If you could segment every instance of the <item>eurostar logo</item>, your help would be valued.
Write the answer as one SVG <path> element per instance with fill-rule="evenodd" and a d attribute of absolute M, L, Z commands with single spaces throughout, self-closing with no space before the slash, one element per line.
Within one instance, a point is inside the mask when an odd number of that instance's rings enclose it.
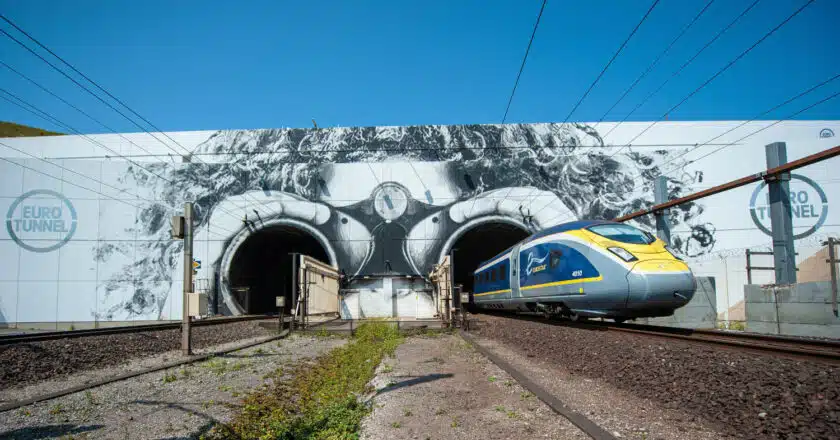
<path fill-rule="evenodd" d="M 545 262 L 548 257 L 548 254 L 541 258 L 534 257 L 534 251 L 528 253 L 528 263 L 526 267 L 526 272 L 528 275 L 545 270 L 546 268 Z"/>

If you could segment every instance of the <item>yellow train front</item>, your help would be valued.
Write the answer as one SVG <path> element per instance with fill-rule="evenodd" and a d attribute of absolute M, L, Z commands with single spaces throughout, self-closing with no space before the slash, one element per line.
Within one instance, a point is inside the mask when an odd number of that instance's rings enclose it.
<path fill-rule="evenodd" d="M 473 301 L 477 308 L 514 310 L 568 316 L 572 318 L 601 317 L 622 321 L 640 317 L 667 316 L 690 301 L 696 288 L 696 281 L 688 266 L 671 252 L 662 241 L 630 225 L 606 221 L 577 221 L 556 226 L 533 235 L 484 263 L 474 272 L 475 282 Z"/>

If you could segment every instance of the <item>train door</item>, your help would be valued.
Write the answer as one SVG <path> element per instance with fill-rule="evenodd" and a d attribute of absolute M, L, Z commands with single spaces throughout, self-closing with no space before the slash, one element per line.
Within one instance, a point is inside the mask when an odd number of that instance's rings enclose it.
<path fill-rule="evenodd" d="M 516 298 L 520 297 L 520 284 L 519 251 L 521 245 L 517 243 L 511 250 L 509 273 L 510 285 L 511 290 L 510 297 L 512 298 Z"/>

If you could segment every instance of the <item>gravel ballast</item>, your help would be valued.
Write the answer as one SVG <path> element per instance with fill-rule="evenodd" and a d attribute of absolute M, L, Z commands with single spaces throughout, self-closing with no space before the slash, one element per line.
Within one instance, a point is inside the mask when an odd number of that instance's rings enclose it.
<path fill-rule="evenodd" d="M 382 362 L 372 383 L 376 390 L 371 414 L 364 420 L 361 435 L 362 440 L 425 439 L 432 440 L 458 439 L 463 440 L 559 439 L 570 440 L 584 440 L 590 438 L 565 419 L 555 414 L 549 407 L 523 388 L 504 371 L 477 352 L 460 337 L 453 335 L 443 335 L 435 337 L 420 336 L 409 338 L 396 351 L 394 358 Z"/>
<path fill-rule="evenodd" d="M 670 409 L 678 409 L 699 417 L 722 431 L 741 438 L 761 439 L 770 438 L 840 438 L 840 368 L 832 365 L 710 347 L 680 341 L 606 331 L 563 326 L 480 314 L 477 335 L 497 341 L 522 356 L 552 363 L 569 375 L 579 375 L 605 383 L 625 393 L 650 400 Z"/>
<path fill-rule="evenodd" d="M 180 348 L 180 329 L 163 330 L 63 339 L 0 346 L 0 390 L 64 376 L 75 372 L 117 365 L 133 359 L 174 350 Z M 202 348 L 239 340 L 272 335 L 271 331 L 261 328 L 258 321 L 244 321 L 206 326 L 192 327 L 193 348 Z"/>
<path fill-rule="evenodd" d="M 293 335 L 289 337 L 218 356 L 206 361 L 147 374 L 13 410 L 0 413 L 0 438 L 21 439 L 69 438 L 78 439 L 198 439 L 218 424 L 227 422 L 242 410 L 242 399 L 248 392 L 271 382 L 274 372 L 289 370 L 312 361 L 317 357 L 346 343 L 345 339 Z"/>

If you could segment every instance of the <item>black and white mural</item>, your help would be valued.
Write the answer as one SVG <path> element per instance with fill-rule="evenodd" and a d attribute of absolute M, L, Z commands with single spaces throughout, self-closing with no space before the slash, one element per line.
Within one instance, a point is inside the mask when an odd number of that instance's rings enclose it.
<path fill-rule="evenodd" d="M 195 201 L 197 232 L 195 242 L 197 277 L 214 297 L 220 313 L 243 313 L 234 297 L 232 275 L 238 250 L 261 230 L 284 228 L 305 234 L 323 247 L 324 257 L 346 274 L 345 288 L 366 292 L 372 278 L 395 280 L 405 296 L 429 295 L 421 279 L 451 250 L 458 238 L 476 226 L 489 223 L 507 224 L 530 233 L 576 219 L 609 219 L 653 205 L 653 179 L 665 173 L 672 199 L 703 188 L 707 169 L 691 165 L 690 144 L 674 148 L 674 142 L 638 147 L 606 142 L 590 124 L 530 124 L 243 130 L 193 133 L 182 157 L 128 160 L 112 156 L 98 160 L 62 159 L 63 166 L 98 178 L 99 184 L 62 171 L 58 183 L 50 165 L 28 157 L 14 160 L 33 169 L 3 165 L 3 199 L 10 216 L 23 216 L 27 203 L 11 205 L 28 190 L 47 189 L 61 196 L 43 195 L 49 208 L 73 206 L 73 237 L 58 232 L 49 244 L 64 243 L 48 252 L 33 252 L 19 245 L 44 238 L 14 238 L 8 231 L 2 253 L 17 260 L 19 270 L 33 258 L 56 264 L 58 298 L 71 287 L 62 287 L 63 265 L 88 265 L 75 271 L 89 275 L 74 287 L 85 290 L 83 306 L 74 305 L 73 320 L 171 319 L 179 316 L 182 242 L 170 239 L 169 218 L 187 201 Z M 674 247 L 691 259 L 716 251 L 718 220 L 704 213 L 704 203 L 690 203 L 670 211 Z M 19 274 L 16 279 L 0 279 L 0 287 L 10 289 L 15 280 L 15 311 L 28 302 Z M 431 302 L 419 299 L 414 314 L 427 316 Z M 652 217 L 642 217 L 638 225 L 653 230 Z M 83 145 L 83 139 L 67 137 L 64 144 Z M 37 295 L 48 297 L 54 290 L 43 285 Z M 151 141 L 138 135 L 128 135 L 147 146 Z M 0 305 L 7 316 L 10 293 Z M 54 319 L 62 322 L 62 312 L 57 304 Z M 370 298 L 356 298 L 354 304 L 370 302 Z M 265 270 L 276 270 L 270 261 L 265 261 Z M 32 138 L 18 143 L 45 142 Z M 402 311 L 416 307 L 400 303 Z M 124 152 L 134 149 L 123 141 Z M 381 308 L 394 311 L 390 302 Z"/>

